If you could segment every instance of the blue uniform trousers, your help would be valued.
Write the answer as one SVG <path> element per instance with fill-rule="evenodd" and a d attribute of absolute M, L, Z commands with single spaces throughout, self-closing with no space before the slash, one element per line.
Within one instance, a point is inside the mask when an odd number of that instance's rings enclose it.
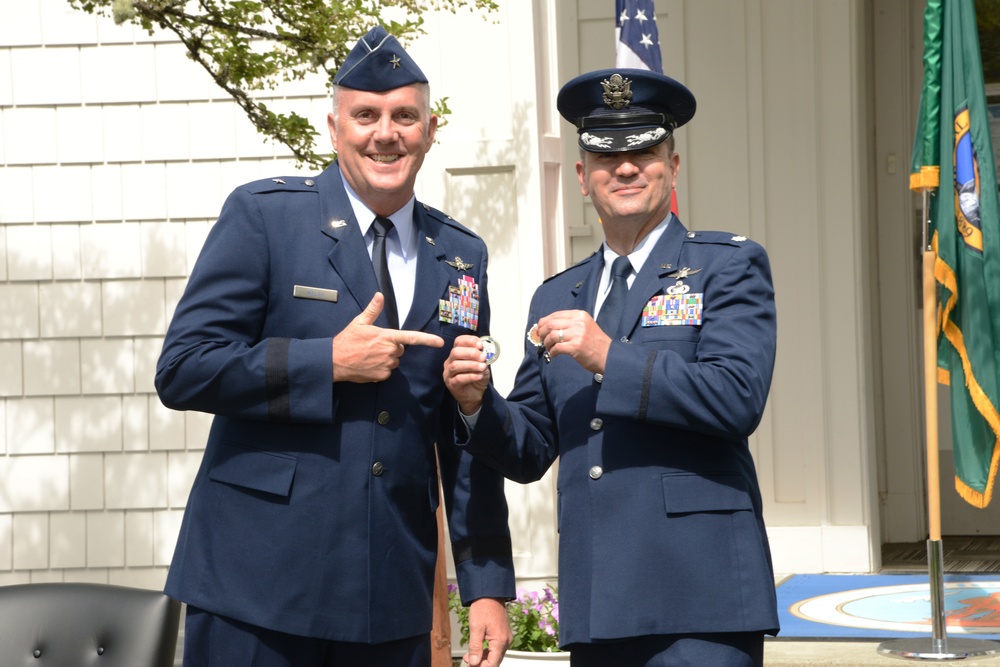
<path fill-rule="evenodd" d="M 717 633 L 645 636 L 616 641 L 586 644 L 573 644 L 564 648 L 571 650 L 571 667 L 763 667 L 763 632 L 739 632 L 735 633 Z"/>
<path fill-rule="evenodd" d="M 430 634 L 377 644 L 354 643 L 296 636 L 266 629 L 212 614 L 189 606 L 185 624 L 184 667 L 429 667 L 431 663 L 431 649 Z"/>

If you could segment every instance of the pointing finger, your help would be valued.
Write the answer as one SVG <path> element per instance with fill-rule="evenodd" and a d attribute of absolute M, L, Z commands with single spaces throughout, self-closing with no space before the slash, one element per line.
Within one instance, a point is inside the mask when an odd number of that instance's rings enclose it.
<path fill-rule="evenodd" d="M 420 345 L 439 348 L 444 346 L 444 340 L 439 336 L 419 331 L 405 330 L 401 330 L 392 337 L 395 342 L 405 345 Z"/>

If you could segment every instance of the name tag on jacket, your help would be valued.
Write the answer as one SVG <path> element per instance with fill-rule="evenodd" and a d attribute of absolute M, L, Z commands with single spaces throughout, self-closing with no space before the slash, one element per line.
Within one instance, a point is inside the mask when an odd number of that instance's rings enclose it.
<path fill-rule="evenodd" d="M 295 285 L 293 289 L 293 297 L 299 298 L 334 302 L 338 301 L 338 290 Z"/>

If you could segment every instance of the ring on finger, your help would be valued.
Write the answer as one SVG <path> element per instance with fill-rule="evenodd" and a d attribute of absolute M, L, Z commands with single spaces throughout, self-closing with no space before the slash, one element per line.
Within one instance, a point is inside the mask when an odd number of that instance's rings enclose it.
<path fill-rule="evenodd" d="M 558 342 L 560 343 L 564 342 L 564 329 L 559 329 L 558 332 Z"/>

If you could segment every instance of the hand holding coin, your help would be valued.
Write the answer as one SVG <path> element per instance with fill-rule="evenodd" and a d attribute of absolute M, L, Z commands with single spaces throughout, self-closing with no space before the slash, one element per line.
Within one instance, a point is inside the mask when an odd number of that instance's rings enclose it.
<path fill-rule="evenodd" d="M 455 338 L 451 351 L 443 366 L 443 377 L 446 386 L 457 402 L 462 413 L 468 415 L 474 414 L 480 407 L 484 393 L 488 389 L 491 376 L 490 366 L 499 358 L 500 350 L 499 343 L 490 336 L 461 335 Z"/>

